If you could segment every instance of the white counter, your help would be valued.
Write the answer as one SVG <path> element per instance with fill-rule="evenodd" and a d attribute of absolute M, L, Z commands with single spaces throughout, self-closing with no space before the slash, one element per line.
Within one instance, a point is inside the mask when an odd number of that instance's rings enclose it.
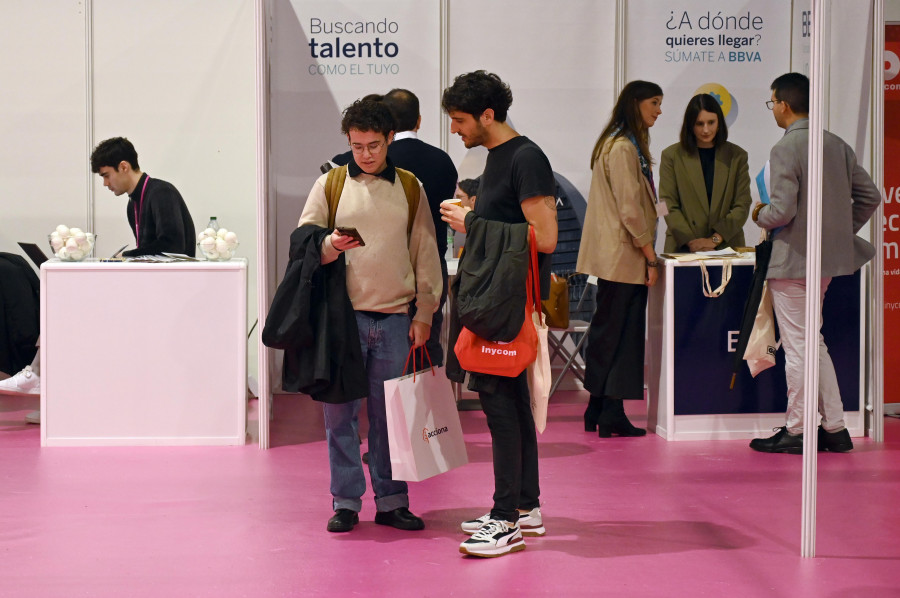
<path fill-rule="evenodd" d="M 163 264 L 89 261 L 69 264 L 52 259 L 41 266 L 41 413 L 41 441 L 43 446 L 128 445 L 234 445 L 246 442 L 246 377 L 247 260 L 237 258 L 228 262 L 183 262 Z"/>
<path fill-rule="evenodd" d="M 729 390 L 737 334 L 755 262 L 753 257 L 732 259 L 732 278 L 721 297 L 705 298 L 701 290 L 699 263 L 665 259 L 658 283 L 650 291 L 648 310 L 648 428 L 668 440 L 746 439 L 771 436 L 772 428 L 783 426 L 785 421 L 786 387 L 784 376 L 783 349 L 778 351 L 776 365 L 752 378 L 745 363 L 741 364 L 735 389 Z M 845 405 L 845 421 L 852 437 L 864 435 L 864 411 L 859 407 L 864 401 L 864 330 L 861 285 L 853 276 L 834 279 L 827 293 L 823 310 L 823 333 L 835 366 Z M 710 286 L 714 289 L 720 284 L 722 260 L 706 260 L 710 273 Z"/>

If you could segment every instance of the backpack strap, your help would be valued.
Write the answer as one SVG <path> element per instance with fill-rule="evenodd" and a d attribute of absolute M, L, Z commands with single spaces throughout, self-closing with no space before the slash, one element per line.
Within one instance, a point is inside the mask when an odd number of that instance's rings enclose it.
<path fill-rule="evenodd" d="M 347 164 L 328 171 L 325 186 L 326 199 L 329 211 L 328 218 L 328 228 L 334 229 L 336 213 L 347 174 Z M 405 169 L 395 168 L 407 199 L 408 207 L 408 218 L 407 235 L 409 240 L 419 203 L 420 193 L 420 184 L 415 175 Z"/>
<path fill-rule="evenodd" d="M 394 168 L 399 177 L 407 199 L 408 205 L 408 220 L 407 235 L 409 240 L 413 226 L 419 203 L 420 195 L 420 185 L 418 180 L 412 172 L 399 168 Z"/>
<path fill-rule="evenodd" d="M 336 212 L 346 177 L 347 173 L 347 165 L 343 165 L 329 170 L 326 178 L 325 187 L 326 200 L 329 208 L 328 223 L 328 227 L 333 230 L 335 225 L 335 220 Z"/>

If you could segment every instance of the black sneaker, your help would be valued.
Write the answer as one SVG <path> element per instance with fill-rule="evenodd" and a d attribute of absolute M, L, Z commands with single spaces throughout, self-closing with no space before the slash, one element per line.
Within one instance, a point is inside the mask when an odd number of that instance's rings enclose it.
<path fill-rule="evenodd" d="M 777 433 L 768 438 L 759 438 L 753 439 L 750 443 L 750 448 L 761 452 L 776 453 L 802 454 L 803 444 L 803 435 L 792 435 L 788 433 L 786 427 L 776 428 Z"/>
<path fill-rule="evenodd" d="M 853 444 L 849 434 L 849 431 L 845 428 L 835 432 L 829 432 L 823 429 L 821 424 L 818 429 L 818 451 L 827 451 L 843 453 L 850 452 L 853 448 Z"/>
<path fill-rule="evenodd" d="M 355 525 L 359 522 L 358 513 L 349 509 L 341 508 L 336 510 L 334 515 L 328 520 L 327 527 L 327 531 L 334 533 L 348 532 L 352 530 Z"/>

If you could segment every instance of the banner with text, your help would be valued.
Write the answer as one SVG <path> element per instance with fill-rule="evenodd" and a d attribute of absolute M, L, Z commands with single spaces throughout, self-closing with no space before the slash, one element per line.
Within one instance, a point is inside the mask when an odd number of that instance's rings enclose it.
<path fill-rule="evenodd" d="M 789 70 L 791 5 L 780 0 L 758 0 L 740 7 L 722 9 L 722 3 L 709 0 L 681 1 L 676 9 L 662 7 L 657 0 L 630 0 L 626 28 L 626 80 L 642 79 L 658 83 L 664 91 L 663 113 L 651 131 L 651 152 L 657 162 L 663 149 L 678 141 L 687 102 L 697 93 L 710 93 L 718 100 L 728 126 L 729 140 L 748 151 L 751 180 L 761 170 L 768 158 L 770 149 L 782 135 L 765 103 L 770 97 L 771 80 Z M 759 228 L 749 219 L 744 228 L 747 244 L 754 245 L 759 237 Z M 662 246 L 665 224 L 661 219 L 657 245 Z M 757 199 L 756 187 L 751 184 L 751 194 Z"/>
<path fill-rule="evenodd" d="M 271 135 L 275 210 L 276 268 L 280 274 L 287 264 L 288 239 L 298 220 L 308 194 L 320 171 L 320 165 L 348 148 L 346 138 L 339 133 L 342 111 L 352 102 L 368 94 L 383 94 L 394 88 L 409 88 L 419 97 L 422 116 L 421 139 L 435 145 L 439 142 L 440 112 L 440 3 L 414 0 L 287 0 L 273 3 L 269 21 L 270 39 Z"/>

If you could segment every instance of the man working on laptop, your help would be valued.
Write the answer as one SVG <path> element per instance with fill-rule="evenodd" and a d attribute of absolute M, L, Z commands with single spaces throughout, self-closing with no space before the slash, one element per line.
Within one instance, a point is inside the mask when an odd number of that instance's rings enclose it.
<path fill-rule="evenodd" d="M 136 150 L 130 141 L 121 136 L 102 141 L 93 151 L 91 157 L 92 172 L 99 174 L 105 186 L 117 196 L 128 193 L 127 216 L 136 241 L 136 249 L 123 252 L 124 256 L 156 255 L 165 252 L 195 256 L 196 235 L 193 222 L 185 202 L 175 187 L 166 181 L 151 178 L 140 170 Z M 6 380 L 0 380 L 0 394 L 21 395 L 40 395 L 40 351 L 32 363 Z M 40 411 L 35 411 L 25 415 L 28 423 L 40 423 Z"/>
<path fill-rule="evenodd" d="M 189 210 L 177 189 L 166 181 L 150 177 L 139 169 L 137 153 L 130 141 L 120 136 L 102 141 L 94 150 L 91 156 L 92 172 L 99 174 L 105 186 L 117 196 L 128 193 L 127 217 L 136 240 L 136 249 L 123 252 L 124 256 L 158 255 L 164 252 L 195 256 L 196 238 L 194 226 Z"/>

